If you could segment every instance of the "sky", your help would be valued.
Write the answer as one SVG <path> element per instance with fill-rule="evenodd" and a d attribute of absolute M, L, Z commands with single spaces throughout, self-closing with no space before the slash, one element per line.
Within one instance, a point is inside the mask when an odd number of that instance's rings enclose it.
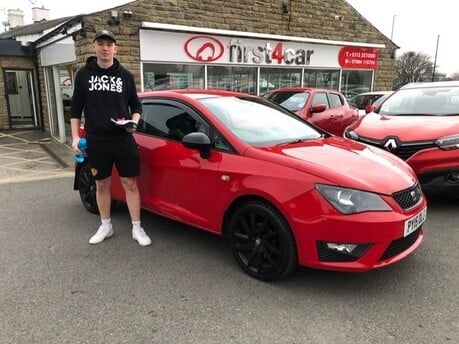
<path fill-rule="evenodd" d="M 436 71 L 450 75 L 459 71 L 459 46 L 457 42 L 455 24 L 457 20 L 457 12 L 451 8 L 455 1 L 449 0 L 354 0 L 345 0 L 386 36 L 391 39 L 401 48 L 397 50 L 396 57 L 406 52 L 411 51 L 426 53 L 436 65 Z M 81 0 L 77 1 L 59 0 L 1 0 L 0 7 L 0 23 L 6 20 L 6 9 L 20 9 L 24 11 L 26 24 L 31 23 L 31 7 L 43 7 L 50 9 L 50 19 L 92 12 L 114 7 L 130 2 L 125 0 Z"/>
<path fill-rule="evenodd" d="M 436 54 L 436 71 L 450 75 L 459 71 L 459 49 L 456 24 L 458 19 L 456 10 L 452 8 L 456 1 L 448 0 L 373 0 L 347 0 L 347 2 L 359 12 L 380 31 L 390 39 L 401 48 L 397 50 L 396 56 L 399 56 L 408 51 L 423 52 L 429 56 L 434 64 Z"/>

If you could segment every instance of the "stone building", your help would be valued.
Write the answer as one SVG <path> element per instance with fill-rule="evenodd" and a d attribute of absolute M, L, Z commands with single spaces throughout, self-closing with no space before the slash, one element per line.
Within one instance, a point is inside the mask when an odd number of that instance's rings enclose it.
<path fill-rule="evenodd" d="M 391 90 L 394 75 L 395 51 L 398 47 L 344 0 L 230 0 L 136 0 L 121 6 L 85 15 L 63 18 L 31 40 L 22 40 L 22 44 L 33 52 L 26 56 L 8 56 L 0 49 L 0 93 L 6 97 L 0 97 L 0 129 L 12 129 L 24 127 L 12 120 L 16 116 L 14 80 L 18 88 L 20 72 L 25 70 L 30 72 L 24 84 L 31 94 L 22 100 L 32 103 L 33 119 L 28 125 L 46 130 L 59 141 L 66 142 L 70 135 L 68 108 L 73 89 L 73 75 L 92 53 L 91 46 L 95 32 L 101 29 L 108 29 L 116 35 L 119 47 L 117 59 L 135 75 L 138 91 L 172 88 L 214 88 L 235 90 L 260 95 L 272 88 L 297 85 L 338 89 L 348 97 L 367 90 Z M 3 41 L 20 40 L 25 37 L 19 30 L 28 29 L 28 36 L 42 22 L 10 30 L 0 35 L 0 48 Z"/>

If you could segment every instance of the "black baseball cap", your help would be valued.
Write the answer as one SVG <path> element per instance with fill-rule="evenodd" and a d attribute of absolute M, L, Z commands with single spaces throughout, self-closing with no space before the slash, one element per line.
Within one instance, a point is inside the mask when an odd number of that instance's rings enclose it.
<path fill-rule="evenodd" d="M 97 40 L 98 39 L 107 39 L 111 40 L 116 43 L 116 39 L 114 34 L 110 31 L 106 30 L 100 30 L 96 32 L 93 42 Z"/>

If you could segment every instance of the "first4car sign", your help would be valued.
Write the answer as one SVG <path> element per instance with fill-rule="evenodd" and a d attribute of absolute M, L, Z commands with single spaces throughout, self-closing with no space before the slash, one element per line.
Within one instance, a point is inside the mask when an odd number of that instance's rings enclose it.
<path fill-rule="evenodd" d="M 325 68 L 336 68 L 377 69 L 378 55 L 378 48 L 365 48 L 296 40 L 292 37 L 292 41 L 273 38 L 255 37 L 238 37 L 220 36 L 208 34 L 193 34 L 181 32 L 175 32 L 156 30 L 140 30 L 141 56 L 142 61 L 193 63 L 219 64 L 257 66 L 305 66 Z"/>
<path fill-rule="evenodd" d="M 256 64 L 260 64 L 264 63 L 269 64 L 279 64 L 309 65 L 311 60 L 311 56 L 315 51 L 311 49 L 306 50 L 304 49 L 298 49 L 286 48 L 282 42 L 275 43 L 274 47 L 270 42 L 266 42 L 264 45 L 252 46 L 246 46 L 241 43 L 241 40 L 237 39 L 230 42 L 229 49 L 229 56 L 230 62 L 248 62 L 249 60 Z"/>
<path fill-rule="evenodd" d="M 267 41 L 262 44 L 256 45 L 247 44 L 241 39 L 231 39 L 226 49 L 224 44 L 218 39 L 212 36 L 200 35 L 190 37 L 185 43 L 184 46 L 185 53 L 191 58 L 196 61 L 211 62 L 219 60 L 225 53 L 228 54 L 229 62 L 235 63 L 270 64 L 305 65 L 309 65 L 311 60 L 311 56 L 315 51 L 311 49 L 295 49 L 287 46 L 281 42 L 272 43 Z"/>

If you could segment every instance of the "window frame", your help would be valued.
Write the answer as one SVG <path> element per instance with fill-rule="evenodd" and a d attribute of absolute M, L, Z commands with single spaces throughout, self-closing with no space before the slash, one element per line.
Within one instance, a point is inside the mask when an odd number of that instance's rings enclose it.
<path fill-rule="evenodd" d="M 211 149 L 214 150 L 229 153 L 236 153 L 235 149 L 231 146 L 224 136 L 210 123 L 202 116 L 200 115 L 198 111 L 184 103 L 177 101 L 168 99 L 156 98 L 141 98 L 142 109 L 144 110 L 144 106 L 149 104 L 156 105 L 164 105 L 178 108 L 191 117 L 197 122 L 203 125 L 206 129 L 205 133 L 209 138 L 211 142 Z M 148 123 L 142 116 L 141 118 L 136 132 L 140 134 L 176 142 L 180 143 L 182 141 L 170 136 L 163 136 L 152 133 L 145 132 L 144 127 L 144 123 Z M 217 141 L 220 142 L 223 140 L 228 149 L 219 148 L 215 145 Z"/>

